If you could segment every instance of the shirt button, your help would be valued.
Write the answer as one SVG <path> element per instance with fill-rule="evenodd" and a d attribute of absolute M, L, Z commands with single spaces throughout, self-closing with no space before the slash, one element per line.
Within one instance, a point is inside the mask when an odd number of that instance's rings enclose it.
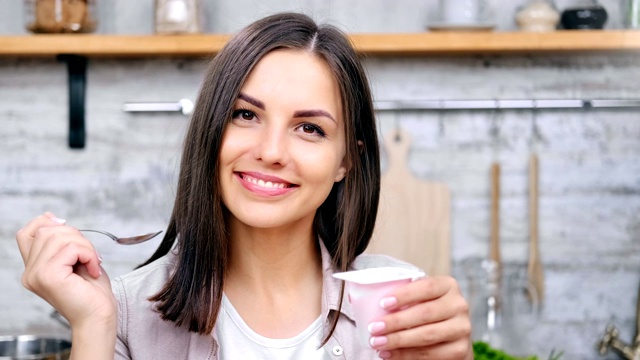
<path fill-rule="evenodd" d="M 334 346 L 332 350 L 333 355 L 339 356 L 343 354 L 343 350 L 341 346 Z"/>

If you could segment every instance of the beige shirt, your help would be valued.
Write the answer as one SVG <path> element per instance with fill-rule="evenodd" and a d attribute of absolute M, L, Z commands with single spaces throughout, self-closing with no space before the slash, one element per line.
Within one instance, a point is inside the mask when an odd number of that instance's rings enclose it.
<path fill-rule="evenodd" d="M 196 334 L 182 327 L 177 327 L 171 322 L 162 320 L 157 312 L 153 311 L 153 304 L 147 299 L 158 292 L 169 278 L 177 259 L 176 253 L 170 253 L 150 264 L 113 280 L 112 285 L 113 291 L 118 304 L 118 323 L 115 359 L 155 360 L 166 359 L 176 360 L 180 359 L 219 360 L 219 347 L 215 331 L 211 334 Z M 324 347 L 331 359 L 368 360 L 377 359 L 376 350 L 362 347 L 357 340 L 355 324 L 351 306 L 345 297 L 342 308 L 338 309 L 341 281 L 332 277 L 334 271 L 329 254 L 324 244 L 320 241 L 323 271 L 322 307 L 323 331 L 328 331 L 329 323 L 329 314 L 334 311 L 341 311 L 335 331 Z M 354 270 L 374 267 L 397 266 L 416 269 L 408 264 L 387 256 L 363 254 L 356 258 L 351 267 Z"/>

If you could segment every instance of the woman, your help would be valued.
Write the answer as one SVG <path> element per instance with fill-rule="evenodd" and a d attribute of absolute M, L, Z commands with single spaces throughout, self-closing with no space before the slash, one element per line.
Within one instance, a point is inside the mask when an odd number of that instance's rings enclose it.
<path fill-rule="evenodd" d="M 303 14 L 277 14 L 255 22 L 237 34 L 213 60 L 206 75 L 186 137 L 175 204 L 165 238 L 154 255 L 137 270 L 110 283 L 89 240 L 50 213 L 37 217 L 16 234 L 25 263 L 23 285 L 49 302 L 71 322 L 74 358 L 137 359 L 374 359 L 472 359 L 468 310 L 453 278 L 428 277 L 406 285 L 384 299 L 380 305 L 395 312 L 369 325 L 371 349 L 358 345 L 350 305 L 344 300 L 344 286 L 330 276 L 335 272 L 359 268 L 406 264 L 384 256 L 361 255 L 368 244 L 376 218 L 380 177 L 378 144 L 371 95 L 365 73 L 346 37 L 332 26 L 318 26 Z"/>

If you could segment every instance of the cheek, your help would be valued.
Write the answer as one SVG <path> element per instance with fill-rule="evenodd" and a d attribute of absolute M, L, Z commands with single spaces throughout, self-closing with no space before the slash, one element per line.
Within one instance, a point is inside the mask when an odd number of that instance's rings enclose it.
<path fill-rule="evenodd" d="M 316 151 L 299 152 L 299 158 L 298 167 L 300 171 L 304 171 L 304 175 L 308 180 L 318 184 L 327 184 L 330 188 L 340 170 L 344 156 L 340 156 L 340 152 L 333 149 L 330 151 L 324 151 L 320 152 Z"/>
<path fill-rule="evenodd" d="M 221 166 L 223 167 L 246 151 L 248 141 L 241 141 L 246 138 L 239 134 L 237 129 L 228 128 L 223 136 L 219 156 L 219 161 Z"/>

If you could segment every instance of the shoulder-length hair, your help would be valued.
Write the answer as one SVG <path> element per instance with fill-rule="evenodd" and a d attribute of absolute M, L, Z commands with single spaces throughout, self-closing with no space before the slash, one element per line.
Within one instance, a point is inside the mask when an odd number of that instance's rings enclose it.
<path fill-rule="evenodd" d="M 246 27 L 233 37 L 212 61 L 205 76 L 185 138 L 175 203 L 165 237 L 153 255 L 141 267 L 168 253 L 178 240 L 176 269 L 161 291 L 149 299 L 154 302 L 162 318 L 197 333 L 209 333 L 213 330 L 219 310 L 223 292 L 229 238 L 226 223 L 227 211 L 222 201 L 219 180 L 219 156 L 222 137 L 241 88 L 251 70 L 268 53 L 277 49 L 294 49 L 311 52 L 327 62 L 333 73 L 341 94 L 346 138 L 346 158 L 349 169 L 344 179 L 334 185 L 328 197 L 317 211 L 314 222 L 315 231 L 330 252 L 333 264 L 337 271 L 345 271 L 354 259 L 366 249 L 373 231 L 378 205 L 380 185 L 380 167 L 378 143 L 371 92 L 365 72 L 356 53 L 347 38 L 340 30 L 328 25 L 319 26 L 306 15 L 292 13 L 282 13 L 263 18 Z M 338 317 L 335 313 L 326 341 L 334 331 Z"/>

